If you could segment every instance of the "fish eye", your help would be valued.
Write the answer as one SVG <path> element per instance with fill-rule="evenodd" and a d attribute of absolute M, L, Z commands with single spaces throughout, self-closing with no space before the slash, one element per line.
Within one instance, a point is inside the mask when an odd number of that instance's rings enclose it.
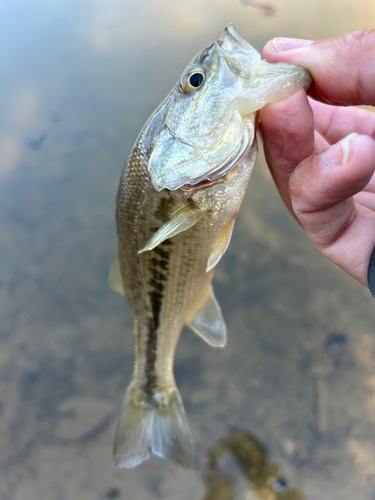
<path fill-rule="evenodd" d="M 191 75 L 189 79 L 189 83 L 192 87 L 196 88 L 200 86 L 203 82 L 203 75 L 200 73 L 195 73 Z"/>
<path fill-rule="evenodd" d="M 202 86 L 205 80 L 205 74 L 203 70 L 195 68 L 184 75 L 182 80 L 181 85 L 182 90 L 186 93 L 190 93 L 196 90 Z"/>

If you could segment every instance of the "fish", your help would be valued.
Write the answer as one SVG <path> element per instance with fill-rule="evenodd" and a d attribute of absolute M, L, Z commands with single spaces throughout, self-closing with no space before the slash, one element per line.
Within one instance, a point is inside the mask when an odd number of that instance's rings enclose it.
<path fill-rule="evenodd" d="M 263 13 L 265 17 L 274 16 L 276 11 L 276 10 L 273 6 L 273 5 L 266 3 L 262 1 L 254 0 L 240 0 L 243 4 L 252 6 L 256 9 L 257 9 Z"/>
<path fill-rule="evenodd" d="M 133 376 L 125 394 L 115 436 L 114 455 L 117 466 L 121 468 L 133 468 L 152 455 L 170 459 L 173 463 L 186 469 L 195 469 L 198 464 L 192 435 L 181 397 L 175 383 L 173 372 L 174 353 L 182 328 L 186 325 L 209 345 L 220 348 L 226 346 L 227 328 L 211 284 L 215 267 L 228 247 L 236 217 L 243 199 L 258 152 L 256 137 L 259 109 L 298 90 L 310 86 L 311 78 L 307 70 L 297 65 L 267 63 L 251 45 L 237 34 L 233 25 L 229 24 L 221 37 L 196 55 L 184 71 L 173 89 L 148 120 L 139 135 L 121 175 L 116 202 L 116 214 L 118 238 L 118 254 L 110 271 L 109 286 L 126 297 L 133 314 L 134 354 Z"/>

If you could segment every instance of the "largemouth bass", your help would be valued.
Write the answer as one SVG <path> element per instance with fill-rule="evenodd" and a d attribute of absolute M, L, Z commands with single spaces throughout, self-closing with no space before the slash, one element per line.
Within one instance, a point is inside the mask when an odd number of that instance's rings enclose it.
<path fill-rule="evenodd" d="M 256 131 L 258 118 L 257 111 L 267 103 L 283 98 L 300 88 L 307 88 L 311 80 L 308 71 L 299 66 L 284 64 L 270 64 L 262 60 L 260 54 L 238 35 L 232 25 L 228 25 L 221 38 L 203 50 L 192 60 L 171 92 L 146 123 L 137 140 L 122 174 L 118 191 L 116 212 L 119 241 L 118 256 L 110 272 L 110 287 L 126 296 L 134 316 L 135 360 L 133 378 L 126 392 L 115 438 L 115 460 L 119 467 L 134 467 L 153 454 L 168 459 L 185 468 L 195 468 L 196 460 L 192 436 L 179 393 L 174 381 L 173 362 L 175 348 L 183 326 L 187 325 L 212 347 L 224 347 L 228 331 L 211 285 L 214 268 L 226 250 L 230 240 L 235 219 L 246 191 L 252 169 L 257 157 Z"/>

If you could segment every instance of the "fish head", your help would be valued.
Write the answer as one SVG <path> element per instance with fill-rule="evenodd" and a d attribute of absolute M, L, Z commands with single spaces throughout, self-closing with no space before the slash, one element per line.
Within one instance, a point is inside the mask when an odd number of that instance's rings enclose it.
<path fill-rule="evenodd" d="M 308 71 L 300 66 L 282 63 L 272 64 L 262 60 L 260 54 L 247 42 L 238 35 L 232 25 L 228 25 L 220 39 L 208 46 L 195 57 L 187 67 L 169 96 L 151 118 L 146 129 L 150 150 L 148 167 L 154 187 L 158 192 L 163 189 L 176 190 L 185 185 L 193 186 L 205 181 L 214 181 L 224 176 L 246 156 L 254 141 L 257 117 L 256 112 L 266 104 L 282 98 L 302 87 L 307 88 L 312 80 Z"/>

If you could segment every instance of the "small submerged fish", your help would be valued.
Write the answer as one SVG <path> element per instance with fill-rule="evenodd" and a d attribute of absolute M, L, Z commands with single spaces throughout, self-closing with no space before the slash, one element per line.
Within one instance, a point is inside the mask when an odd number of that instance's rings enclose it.
<path fill-rule="evenodd" d="M 135 359 L 133 378 L 126 392 L 115 438 L 115 461 L 119 467 L 134 467 L 153 454 L 168 459 L 185 468 L 194 468 L 197 464 L 191 432 L 173 374 L 173 361 L 176 345 L 183 326 L 187 325 L 212 347 L 223 347 L 226 342 L 227 331 L 221 311 L 211 286 L 214 268 L 226 250 L 230 240 L 235 219 L 246 191 L 252 169 L 257 157 L 256 131 L 258 110 L 268 103 L 282 98 L 301 88 L 307 88 L 311 80 L 308 71 L 299 66 L 284 64 L 270 64 L 262 60 L 260 54 L 238 35 L 232 25 L 228 25 L 222 37 L 199 53 L 190 63 L 171 92 L 146 123 L 137 140 L 122 174 L 118 191 L 116 212 L 119 241 L 118 257 L 112 267 L 109 280 L 111 288 L 126 296 L 134 316 Z"/>
<path fill-rule="evenodd" d="M 266 17 L 275 15 L 276 10 L 275 9 L 272 5 L 258 0 L 240 0 L 243 4 L 251 6 L 257 9 L 263 13 Z"/>

